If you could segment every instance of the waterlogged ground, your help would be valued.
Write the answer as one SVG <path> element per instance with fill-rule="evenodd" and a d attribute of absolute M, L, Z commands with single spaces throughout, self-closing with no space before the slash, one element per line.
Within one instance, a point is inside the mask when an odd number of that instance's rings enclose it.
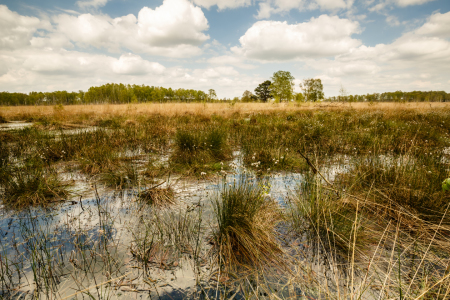
<path fill-rule="evenodd" d="M 282 223 L 277 229 L 288 266 L 286 270 L 273 270 L 266 276 L 243 270 L 242 274 L 226 274 L 218 267 L 212 251 L 211 234 L 216 225 L 212 203 L 219 195 L 224 185 L 236 183 L 244 177 L 261 185 L 267 198 L 274 199 L 282 210 L 287 211 L 290 202 L 301 190 L 301 186 L 312 173 L 266 172 L 256 174 L 254 169 L 244 167 L 242 154 L 237 148 L 226 171 L 205 174 L 196 179 L 170 174 L 155 179 L 150 187 L 173 190 L 174 203 L 167 207 L 156 208 L 139 199 L 139 192 L 150 186 L 135 186 L 120 191 L 106 187 L 94 176 L 88 176 L 77 170 L 71 171 L 62 164 L 58 176 L 63 182 L 70 183 L 71 196 L 67 201 L 56 203 L 47 208 L 29 208 L 19 212 L 1 207 L 0 228 L 1 282 L 0 299 L 188 299 L 245 298 L 318 299 L 323 291 L 312 288 L 308 282 L 327 288 L 326 294 L 345 298 L 341 290 L 351 290 L 365 299 L 381 298 L 380 290 L 385 289 L 386 278 L 395 277 L 393 258 L 396 241 L 389 241 L 382 247 L 373 242 L 364 247 L 378 256 L 380 279 L 365 274 L 336 268 L 342 262 L 324 259 L 323 247 L 315 247 L 307 235 L 292 234 L 290 227 Z M 321 173 L 331 184 L 340 175 L 348 173 L 356 163 L 370 164 L 380 160 L 386 167 L 414 165 L 414 159 L 408 156 L 381 155 L 360 157 L 356 148 L 354 155 L 333 155 L 317 164 Z M 96 127 L 57 130 L 54 135 L 96 131 Z M 125 157 L 134 157 L 134 163 L 141 166 L 149 162 L 145 158 L 139 159 L 140 151 L 120 153 Z M 171 150 L 154 158 L 157 165 L 167 166 Z M 31 123 L 10 123 L 1 126 L 0 130 L 9 130 L 27 127 Z M 387 228 L 385 233 L 396 237 L 396 226 Z M 358 290 L 362 286 L 370 280 L 374 282 L 366 291 Z M 365 260 L 358 268 L 362 270 L 368 265 Z M 437 270 L 445 274 L 440 265 Z M 443 163 L 449 163 L 445 155 Z M 448 147 L 443 154 L 449 155 Z"/>
<path fill-rule="evenodd" d="M 0 254 L 8 258 L 9 264 L 17 266 L 16 272 L 2 275 L 8 278 L 9 286 L 4 286 L 4 295 L 27 298 L 52 296 L 64 299 L 81 298 L 91 295 L 96 298 L 116 299 L 133 297 L 179 299 L 225 292 L 217 288 L 218 284 L 230 281 L 229 277 L 220 277 L 210 258 L 209 232 L 214 226 L 211 202 L 219 194 L 222 184 L 230 184 L 239 179 L 242 174 L 260 181 L 267 187 L 266 196 L 275 199 L 281 207 L 286 206 L 286 201 L 299 186 L 303 175 L 296 173 L 276 173 L 257 178 L 243 167 L 240 152 L 235 150 L 231 170 L 216 177 L 207 179 L 161 178 L 155 181 L 162 182 L 161 189 L 170 186 L 173 190 L 176 204 L 167 208 L 155 209 L 139 200 L 137 188 L 120 191 L 109 189 L 92 182 L 84 174 L 63 172 L 58 175 L 64 180 L 72 182 L 72 197 L 67 201 L 47 209 L 29 208 L 19 213 L 2 208 L 2 216 L 0 222 Z M 161 218 L 152 226 L 165 226 L 164 222 L 180 222 L 180 215 L 184 222 L 193 222 L 201 228 L 198 249 L 193 249 L 193 245 L 187 242 L 183 253 L 173 249 L 171 242 L 161 241 L 160 249 L 156 248 L 154 255 L 145 270 L 136 252 L 138 247 L 136 241 L 143 238 L 147 220 Z M 323 171 L 332 178 L 341 169 L 332 167 Z M 283 292 L 280 285 L 280 294 L 296 292 L 288 288 Z M 240 292 L 236 296 L 241 299 L 245 295 Z M 165 163 L 166 157 L 161 157 L 161 163 Z M 155 234 L 156 230 L 148 233 Z"/>

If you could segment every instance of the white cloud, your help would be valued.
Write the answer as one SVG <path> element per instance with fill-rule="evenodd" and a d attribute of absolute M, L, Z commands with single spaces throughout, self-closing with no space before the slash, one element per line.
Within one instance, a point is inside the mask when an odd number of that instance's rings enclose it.
<path fill-rule="evenodd" d="M 136 18 L 133 14 L 113 19 L 106 15 L 83 14 L 78 16 L 63 14 L 52 18 L 57 26 L 57 33 L 61 33 L 78 46 L 84 48 L 91 46 L 98 48 L 104 48 L 112 52 L 120 52 L 123 48 L 139 53 L 145 53 L 173 57 L 186 57 L 200 54 L 201 50 L 198 46 L 210 38 L 202 32 L 209 28 L 208 22 L 200 8 L 195 6 L 186 0 L 164 0 L 162 5 L 154 9 L 143 7 Z"/>
<path fill-rule="evenodd" d="M 145 7 L 139 12 L 138 19 L 138 35 L 141 40 L 152 45 L 166 46 L 170 46 L 182 44 L 199 45 L 210 38 L 201 32 L 209 28 L 208 22 L 201 9 L 193 5 L 186 0 L 164 0 L 163 4 L 155 10 Z"/>
<path fill-rule="evenodd" d="M 296 9 L 301 11 L 308 10 L 314 10 L 319 9 L 322 11 L 335 11 L 343 9 L 349 9 L 352 7 L 354 0 L 265 0 L 259 3 L 259 9 L 256 18 L 261 19 L 269 18 L 273 14 L 280 14 L 288 12 L 293 9 Z"/>
<path fill-rule="evenodd" d="M 208 9 L 212 6 L 217 6 L 219 10 L 227 9 L 231 9 L 239 7 L 247 6 L 251 5 L 252 1 L 250 0 L 193 0 L 194 3 Z"/>
<path fill-rule="evenodd" d="M 85 1 L 78 1 L 77 0 L 76 5 L 83 9 L 89 8 L 90 7 L 97 8 L 105 6 L 108 1 L 109 0 L 87 0 Z"/>
<path fill-rule="evenodd" d="M 155 74 L 161 74 L 165 71 L 165 67 L 158 63 L 154 62 L 150 62 L 141 58 L 139 55 L 135 55 L 130 53 L 128 54 L 124 54 L 116 61 L 112 62 L 112 68 L 113 72 L 117 74 L 134 75 L 142 75 L 150 73 Z"/>
<path fill-rule="evenodd" d="M 50 29 L 50 23 L 41 20 L 35 17 L 22 16 L 9 10 L 7 6 L 3 5 L 0 5 L 0 49 L 7 49 L 12 50 L 25 47 L 30 45 L 30 40 L 34 33 L 39 29 Z"/>
<path fill-rule="evenodd" d="M 308 22 L 290 25 L 286 22 L 270 21 L 261 21 L 257 22 L 239 39 L 241 46 L 231 48 L 232 51 L 245 57 L 265 61 L 278 61 L 311 58 L 328 57 L 344 53 L 361 44 L 359 40 L 351 38 L 351 35 L 361 32 L 358 22 L 340 18 L 336 16 L 321 15 L 317 18 L 312 18 Z"/>
<path fill-rule="evenodd" d="M 438 37 L 443 38 L 450 38 L 450 12 L 443 14 L 439 13 L 433 14 L 429 19 L 423 26 L 416 30 L 416 33 L 422 35 Z"/>
<path fill-rule="evenodd" d="M 421 90 L 425 89 L 436 90 L 448 90 L 448 71 L 450 67 L 450 41 L 444 38 L 448 36 L 446 29 L 447 15 L 435 14 L 429 18 L 428 22 L 418 29 L 406 33 L 390 44 L 381 44 L 371 47 L 362 45 L 332 59 L 307 60 L 305 65 L 321 73 L 320 77 L 328 78 L 329 83 L 333 85 L 334 93 L 338 93 L 339 86 L 336 82 L 346 82 L 347 86 L 351 88 L 351 93 L 362 93 L 401 90 Z"/>

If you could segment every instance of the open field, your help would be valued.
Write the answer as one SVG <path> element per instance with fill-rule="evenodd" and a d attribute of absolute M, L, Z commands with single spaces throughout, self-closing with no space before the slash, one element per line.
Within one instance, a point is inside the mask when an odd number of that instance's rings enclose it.
<path fill-rule="evenodd" d="M 75 116 L 81 114 L 112 115 L 140 115 L 157 114 L 168 116 L 182 115 L 187 113 L 205 115 L 209 115 L 216 114 L 225 116 L 229 116 L 235 113 L 247 114 L 258 113 L 268 113 L 278 111 L 287 111 L 291 112 L 307 110 L 324 109 L 353 109 L 398 110 L 415 110 L 426 111 L 436 109 L 444 109 L 450 107 L 450 102 L 439 102 L 391 103 L 373 103 L 375 104 L 356 102 L 358 103 L 337 103 L 324 102 L 320 103 L 302 103 L 297 105 L 293 103 L 268 104 L 262 103 L 237 103 L 233 105 L 229 104 L 211 103 L 202 104 L 200 103 L 172 103 L 150 104 L 122 104 L 76 105 L 67 106 L 64 115 L 69 116 Z M 1 114 L 5 117 L 11 120 L 20 120 L 28 115 L 35 116 L 44 116 L 54 113 L 54 106 L 10 106 L 8 107 L 0 107 Z"/>
<path fill-rule="evenodd" d="M 126 299 L 130 297 L 175 299 L 450 299 L 450 192 L 442 190 L 442 182 L 450 176 L 450 103 L 389 103 L 243 104 L 200 104 L 196 103 L 66 106 L 1 107 L 1 115 L 8 123 L 0 125 L 0 195 L 2 215 L 0 219 L 0 299 Z"/>

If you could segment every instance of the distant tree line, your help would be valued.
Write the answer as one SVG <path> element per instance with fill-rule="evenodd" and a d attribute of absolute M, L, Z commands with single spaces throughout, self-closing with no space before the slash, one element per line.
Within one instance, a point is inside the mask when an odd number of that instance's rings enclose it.
<path fill-rule="evenodd" d="M 0 105 L 50 105 L 61 104 L 65 105 L 78 104 L 92 104 L 107 103 L 116 104 L 131 103 L 154 102 L 193 102 L 216 101 L 217 97 L 215 91 L 211 89 L 206 93 L 200 90 L 186 89 L 176 89 L 160 87 L 140 85 L 128 85 L 111 83 L 96 87 L 92 87 L 86 92 L 82 91 L 74 92 L 61 91 L 49 92 L 30 92 L 29 94 L 21 93 L 0 92 Z"/>
<path fill-rule="evenodd" d="M 278 71 L 273 74 L 271 80 L 266 80 L 255 88 L 255 94 L 249 91 L 245 91 L 241 98 L 237 97 L 233 99 L 218 99 L 215 90 L 211 89 L 206 92 L 190 89 L 176 89 L 143 85 L 107 84 L 97 87 L 92 87 L 87 91 L 69 92 L 65 91 L 20 93 L 0 92 L 0 105 L 6 106 L 27 105 L 50 105 L 61 104 L 65 105 L 78 104 L 96 104 L 107 103 L 116 104 L 154 102 L 160 103 L 171 102 L 210 102 L 221 101 L 264 102 L 274 99 L 278 102 L 285 101 L 309 101 L 314 102 L 324 99 L 323 86 L 320 79 L 305 79 L 300 85 L 302 92 L 294 93 L 294 77 L 287 71 Z M 345 89 L 341 86 L 340 95 L 326 98 L 325 101 L 338 102 L 450 102 L 450 94 L 443 91 L 421 91 L 405 92 L 401 91 L 360 95 L 348 95 Z"/>
<path fill-rule="evenodd" d="M 362 95 L 347 95 L 344 89 L 342 88 L 339 96 L 329 97 L 324 100 L 334 102 L 450 102 L 450 93 L 446 93 L 445 91 L 417 91 L 407 92 L 399 91 L 393 92 L 377 93 Z"/>

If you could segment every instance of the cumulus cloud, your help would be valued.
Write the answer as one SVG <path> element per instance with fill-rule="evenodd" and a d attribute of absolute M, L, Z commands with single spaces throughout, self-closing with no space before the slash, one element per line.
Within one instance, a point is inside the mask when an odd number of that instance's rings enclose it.
<path fill-rule="evenodd" d="M 153 45 L 166 46 L 171 46 L 181 44 L 199 45 L 210 38 L 202 32 L 209 28 L 208 22 L 201 9 L 193 5 L 186 0 L 164 0 L 163 4 L 155 10 L 145 7 L 139 12 L 138 19 L 138 36 L 142 41 Z"/>
<path fill-rule="evenodd" d="M 49 29 L 51 26 L 49 22 L 41 20 L 35 17 L 22 16 L 17 13 L 10 10 L 4 5 L 0 5 L 0 49 L 7 49 L 12 50 L 25 47 L 30 45 L 30 40 L 34 33 L 39 29 Z"/>
<path fill-rule="evenodd" d="M 447 15 L 438 13 L 431 16 L 425 24 L 418 29 L 405 33 L 390 44 L 379 44 L 371 47 L 363 45 L 352 49 L 331 59 L 308 60 L 304 61 L 308 67 L 321 73 L 320 77 L 328 78 L 329 85 L 333 84 L 336 94 L 342 81 L 346 82 L 353 89 L 352 93 L 362 93 L 395 90 L 445 89 L 448 73 L 450 66 L 450 41 L 445 37 L 448 37 Z"/>
<path fill-rule="evenodd" d="M 265 61 L 276 61 L 291 60 L 303 58 L 316 58 L 333 56 L 344 53 L 361 44 L 360 41 L 351 37 L 354 33 L 360 33 L 359 22 L 339 18 L 335 16 L 322 15 L 317 18 L 312 18 L 307 22 L 291 25 L 286 22 L 270 21 L 261 21 L 257 22 L 239 39 L 241 46 L 231 48 L 232 51 L 245 57 Z"/>
<path fill-rule="evenodd" d="M 123 54 L 118 60 L 113 62 L 112 67 L 113 72 L 117 74 L 134 75 L 142 75 L 151 73 L 154 74 L 162 74 L 166 68 L 164 66 L 158 63 L 154 62 L 150 62 L 141 58 L 139 55 L 135 55 L 130 53 L 128 54 Z"/>
<path fill-rule="evenodd" d="M 78 16 L 63 14 L 52 18 L 57 27 L 57 32 L 62 34 L 79 47 L 89 47 L 104 48 L 112 52 L 119 52 L 124 48 L 135 52 L 174 57 L 183 57 L 201 54 L 199 46 L 210 37 L 202 32 L 209 28 L 208 22 L 201 9 L 195 6 L 186 0 L 164 0 L 162 5 L 154 9 L 146 7 L 142 8 L 137 17 L 132 14 L 114 19 L 106 15 L 82 14 Z"/>
<path fill-rule="evenodd" d="M 439 13 L 433 14 L 429 19 L 423 26 L 416 30 L 416 33 L 422 35 L 438 37 L 443 38 L 450 38 L 450 12 L 443 14 Z"/>
<path fill-rule="evenodd" d="M 251 5 L 252 1 L 250 0 L 193 0 L 194 3 L 208 9 L 213 6 L 217 6 L 219 10 L 227 9 L 231 9 L 239 7 L 247 6 Z"/>

